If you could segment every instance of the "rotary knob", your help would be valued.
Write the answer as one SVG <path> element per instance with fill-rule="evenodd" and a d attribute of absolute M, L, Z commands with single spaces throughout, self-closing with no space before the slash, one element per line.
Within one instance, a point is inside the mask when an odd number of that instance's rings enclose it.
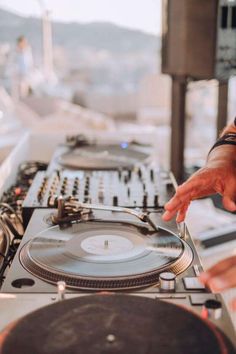
<path fill-rule="evenodd" d="M 214 299 L 210 299 L 206 301 L 205 302 L 203 308 L 204 312 L 208 315 L 205 317 L 214 319 L 216 320 L 221 318 L 222 316 L 222 303 L 219 301 Z"/>
<path fill-rule="evenodd" d="M 176 285 L 176 275 L 174 273 L 170 272 L 163 272 L 159 274 L 160 290 L 163 291 L 175 291 Z"/>
<path fill-rule="evenodd" d="M 73 196 L 77 195 L 77 190 L 78 192 L 77 188 L 73 188 L 72 193 Z"/>

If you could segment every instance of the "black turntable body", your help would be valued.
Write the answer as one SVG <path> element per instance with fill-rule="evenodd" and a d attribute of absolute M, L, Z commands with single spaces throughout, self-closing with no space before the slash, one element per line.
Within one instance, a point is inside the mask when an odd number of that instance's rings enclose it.
<path fill-rule="evenodd" d="M 23 203 L 23 217 L 26 230 L 1 289 L 0 298 L 0 310 L 3 315 L 0 319 L 0 354 L 13 353 L 17 347 L 17 353 L 52 354 L 56 353 L 117 354 L 231 354 L 235 353 L 236 340 L 234 327 L 221 295 L 212 293 L 197 280 L 202 268 L 195 246 L 185 224 L 178 225 L 173 221 L 167 224 L 162 221 L 163 206 L 173 193 L 175 183 L 171 174 L 161 171 L 142 147 L 130 144 L 108 145 L 90 145 L 81 137 L 64 146 L 58 147 L 46 172 L 38 172 Z"/>

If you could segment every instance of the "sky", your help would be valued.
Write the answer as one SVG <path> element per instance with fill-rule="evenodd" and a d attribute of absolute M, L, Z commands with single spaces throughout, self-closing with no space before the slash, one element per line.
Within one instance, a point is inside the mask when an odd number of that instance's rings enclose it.
<path fill-rule="evenodd" d="M 66 22 L 74 21 L 79 22 L 106 21 L 130 28 L 139 29 L 149 33 L 160 34 L 161 20 L 161 0 L 0 0 L 0 7 L 7 9 L 26 16 L 40 16 L 40 2 L 45 4 L 46 8 L 50 10 L 53 19 Z"/>

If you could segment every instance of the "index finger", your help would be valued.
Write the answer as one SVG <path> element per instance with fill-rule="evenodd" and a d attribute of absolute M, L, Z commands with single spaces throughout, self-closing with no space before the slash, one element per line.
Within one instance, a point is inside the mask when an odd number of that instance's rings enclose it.
<path fill-rule="evenodd" d="M 181 185 L 176 189 L 176 193 L 175 194 L 170 200 L 170 201 L 165 204 L 165 210 L 172 211 L 175 209 L 178 210 L 185 204 L 189 204 L 189 203 L 191 199 L 192 192 L 195 185 L 195 183 L 191 182 L 185 182 L 185 183 Z"/>

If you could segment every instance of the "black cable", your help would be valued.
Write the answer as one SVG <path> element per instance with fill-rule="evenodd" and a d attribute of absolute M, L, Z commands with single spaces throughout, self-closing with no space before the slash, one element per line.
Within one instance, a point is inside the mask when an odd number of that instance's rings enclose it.
<path fill-rule="evenodd" d="M 0 202 L 0 230 L 2 230 L 2 236 L 5 240 L 5 251 L 0 253 L 0 255 L 3 259 L 1 263 L 0 270 L 0 283 L 1 285 L 5 278 L 4 274 L 6 270 L 11 264 L 17 251 L 19 245 L 21 241 L 24 231 L 22 219 L 22 204 L 32 183 L 33 179 L 38 171 L 42 170 L 46 170 L 48 165 L 46 163 L 39 161 L 27 161 L 20 164 L 16 180 L 16 183 L 3 193 L 2 199 L 1 197 Z M 19 232 L 17 225 L 20 229 Z"/>

